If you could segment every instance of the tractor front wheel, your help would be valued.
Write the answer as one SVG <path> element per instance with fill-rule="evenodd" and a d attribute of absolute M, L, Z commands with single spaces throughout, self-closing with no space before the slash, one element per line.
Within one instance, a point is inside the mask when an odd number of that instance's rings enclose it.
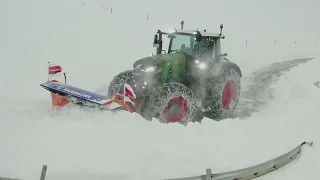
<path fill-rule="evenodd" d="M 131 80 L 133 76 L 133 72 L 132 70 L 129 70 L 122 72 L 116 75 L 110 83 L 108 89 L 108 97 L 110 98 L 116 93 L 120 93 L 121 91 L 120 87 L 121 88 L 122 88 L 124 83 L 126 83 L 130 80 Z"/>

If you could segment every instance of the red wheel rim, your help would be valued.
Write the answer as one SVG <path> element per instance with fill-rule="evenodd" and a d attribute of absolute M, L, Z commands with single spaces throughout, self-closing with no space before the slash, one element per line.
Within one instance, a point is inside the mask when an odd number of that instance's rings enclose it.
<path fill-rule="evenodd" d="M 165 108 L 164 113 L 163 112 L 165 119 L 166 117 L 167 122 L 171 123 L 178 122 L 180 123 L 186 117 L 188 113 L 188 106 L 187 102 L 184 98 L 180 96 L 181 97 L 177 97 L 170 100 L 167 107 Z M 174 112 L 170 112 L 173 108 L 174 110 Z"/>
<path fill-rule="evenodd" d="M 222 95 L 222 102 L 223 108 L 230 108 L 231 104 L 232 106 L 232 101 L 235 101 L 237 96 L 237 91 L 235 82 L 233 80 L 229 80 L 224 87 Z"/>

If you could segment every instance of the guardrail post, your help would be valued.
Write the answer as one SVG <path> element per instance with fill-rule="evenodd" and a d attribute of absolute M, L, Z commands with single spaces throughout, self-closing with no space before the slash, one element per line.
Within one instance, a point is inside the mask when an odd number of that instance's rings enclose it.
<path fill-rule="evenodd" d="M 206 179 L 204 180 L 212 180 L 211 175 L 211 169 L 206 169 Z"/>
<path fill-rule="evenodd" d="M 45 180 L 46 173 L 47 169 L 47 165 L 43 165 L 41 173 L 40 180 Z"/>

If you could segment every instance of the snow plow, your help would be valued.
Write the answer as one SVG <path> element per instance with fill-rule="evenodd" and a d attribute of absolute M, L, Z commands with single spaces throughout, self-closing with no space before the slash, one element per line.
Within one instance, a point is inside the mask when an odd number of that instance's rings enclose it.
<path fill-rule="evenodd" d="M 111 98 L 92 92 L 81 89 L 67 84 L 66 82 L 67 78 L 65 72 L 64 74 L 65 82 L 63 83 L 57 80 L 56 77 L 59 76 L 62 71 L 62 66 L 49 63 L 49 76 L 47 82 L 41 84 L 42 87 L 50 91 L 52 100 L 52 105 L 55 107 L 62 107 L 70 103 L 76 104 L 81 106 L 94 107 L 104 110 L 112 110 L 123 109 L 130 112 L 134 112 L 133 107 L 131 103 L 134 103 L 130 99 L 132 95 L 133 91 L 128 87 L 124 86 L 127 93 L 122 94 L 114 93 Z"/>
<path fill-rule="evenodd" d="M 180 123 L 186 126 L 188 122 L 201 122 L 204 116 L 214 120 L 219 120 L 230 117 L 233 113 L 239 101 L 242 74 L 240 69 L 237 65 L 226 58 L 227 54 L 221 54 L 221 40 L 226 37 L 222 34 L 223 25 L 220 25 L 220 33 L 210 33 L 205 30 L 201 31 L 197 30 L 183 30 L 184 21 L 181 21 L 181 30 L 176 30 L 165 32 L 158 30 L 153 39 L 153 46 L 156 47 L 156 54 L 137 60 L 133 65 L 133 69 L 124 71 L 117 74 L 109 84 L 108 95 L 104 96 L 68 85 L 65 83 L 58 82 L 51 78 L 40 86 L 51 92 L 53 106 L 63 106 L 70 102 L 80 105 L 91 106 L 109 110 L 122 109 L 131 112 L 139 113 L 143 117 L 148 120 L 155 118 L 164 123 Z M 168 38 L 169 44 L 168 49 L 163 49 L 163 38 Z M 49 65 L 49 74 L 52 73 L 61 73 L 50 70 L 61 67 Z"/>

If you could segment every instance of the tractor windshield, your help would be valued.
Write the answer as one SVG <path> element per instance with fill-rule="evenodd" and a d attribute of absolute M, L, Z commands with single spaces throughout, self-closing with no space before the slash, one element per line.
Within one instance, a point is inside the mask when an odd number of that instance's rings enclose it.
<path fill-rule="evenodd" d="M 170 44 L 170 48 L 168 53 L 170 53 L 183 50 L 181 51 L 187 50 L 193 48 L 194 40 L 194 36 L 189 34 L 175 34 L 174 37 L 172 37 Z"/>
<path fill-rule="evenodd" d="M 212 57 L 215 41 L 216 40 L 212 37 L 202 37 L 202 41 L 195 41 L 195 36 L 192 34 L 182 34 L 177 33 L 170 37 L 169 51 L 167 52 L 170 54 L 180 52 L 182 51 L 190 55 L 197 57 L 203 57 L 208 58 Z"/>
<path fill-rule="evenodd" d="M 194 49 L 195 47 L 195 52 L 199 53 L 198 54 L 198 56 L 203 57 L 212 57 L 213 53 L 214 46 L 215 42 L 214 38 L 206 37 L 202 37 L 202 40 L 195 43 Z"/>

